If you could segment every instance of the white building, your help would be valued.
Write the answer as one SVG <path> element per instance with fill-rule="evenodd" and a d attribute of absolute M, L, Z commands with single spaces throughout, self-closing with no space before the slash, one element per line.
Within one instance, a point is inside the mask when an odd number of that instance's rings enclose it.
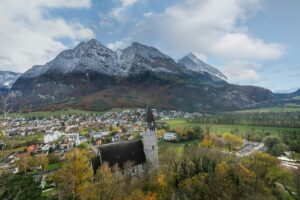
<path fill-rule="evenodd" d="M 44 142 L 45 144 L 50 143 L 52 143 L 57 140 L 63 135 L 64 135 L 62 132 L 56 131 L 53 133 L 51 133 L 44 136 Z"/>
<path fill-rule="evenodd" d="M 178 139 L 177 133 L 170 132 L 166 132 L 163 137 L 163 140 L 168 141 L 177 141 Z"/>

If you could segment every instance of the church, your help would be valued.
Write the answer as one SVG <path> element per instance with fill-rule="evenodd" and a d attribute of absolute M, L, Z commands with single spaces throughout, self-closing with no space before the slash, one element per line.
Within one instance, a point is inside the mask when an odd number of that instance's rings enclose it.
<path fill-rule="evenodd" d="M 154 116 L 151 109 L 147 107 L 145 116 L 144 125 L 144 130 L 142 133 L 142 138 L 134 140 L 102 145 L 98 148 L 98 152 L 96 157 L 92 159 L 92 167 L 95 174 L 97 170 L 102 164 L 107 163 L 111 167 L 117 166 L 122 170 L 126 169 L 126 164 L 130 162 L 130 166 L 132 169 L 132 175 L 139 174 L 144 171 L 144 169 L 146 162 L 150 163 L 152 169 L 156 169 L 158 165 L 158 151 L 156 129 L 156 125 L 155 121 Z"/>

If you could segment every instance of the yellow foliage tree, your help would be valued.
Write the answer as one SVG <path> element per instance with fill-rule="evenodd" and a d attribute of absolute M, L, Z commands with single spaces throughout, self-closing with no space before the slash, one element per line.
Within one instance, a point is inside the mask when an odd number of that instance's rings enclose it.
<path fill-rule="evenodd" d="M 211 148 L 215 143 L 216 138 L 217 138 L 215 133 L 210 133 L 206 135 L 205 135 L 203 140 L 202 141 L 202 146 L 206 148 Z"/>
<path fill-rule="evenodd" d="M 159 138 L 163 138 L 164 134 L 165 134 L 165 130 L 163 129 L 161 129 L 157 131 L 157 137 Z"/>
<path fill-rule="evenodd" d="M 89 196 L 90 197 L 87 196 L 81 199 L 101 200 L 110 199 L 115 200 L 121 199 L 123 198 L 125 194 L 123 192 L 123 186 L 121 181 L 121 177 L 118 175 L 119 173 L 118 171 L 114 172 L 113 173 L 111 169 L 105 162 L 98 170 L 95 177 L 94 182 L 95 183 L 91 186 L 87 185 L 86 190 Z"/>
<path fill-rule="evenodd" d="M 31 167 L 32 167 L 34 163 L 33 158 L 29 153 L 24 153 L 19 156 L 19 158 L 16 163 L 17 163 L 17 165 L 19 172 L 22 172 L 27 173 L 30 168 Z"/>
<path fill-rule="evenodd" d="M 85 196 L 85 190 L 87 187 L 86 185 L 90 183 L 92 179 L 92 171 L 90 166 L 90 162 L 88 157 L 86 151 L 75 148 L 73 151 L 69 152 L 66 156 L 66 165 L 54 174 L 53 179 L 57 186 L 59 198 L 62 199 L 83 199 L 80 197 Z"/>
<path fill-rule="evenodd" d="M 241 137 L 234 135 L 233 135 L 229 133 L 224 133 L 222 137 L 226 143 L 226 145 L 228 149 L 230 152 L 238 147 L 243 145 L 243 139 Z"/>
<path fill-rule="evenodd" d="M 222 162 L 218 164 L 216 168 L 216 172 L 222 177 L 224 177 L 228 172 L 230 168 L 229 168 L 228 164 L 224 161 L 222 161 Z"/>
<path fill-rule="evenodd" d="M 209 148 L 212 146 L 212 140 L 211 142 L 210 138 L 206 137 L 202 140 L 202 147 Z"/>
<path fill-rule="evenodd" d="M 44 172 L 47 168 L 49 163 L 48 158 L 46 154 L 43 154 L 38 156 L 37 155 L 36 159 L 38 163 L 41 167 Z"/>
<path fill-rule="evenodd" d="M 144 193 L 140 190 L 136 190 L 134 191 L 133 191 L 128 199 L 133 200 L 156 200 L 156 196 L 155 193 L 148 193 L 146 194 Z"/>

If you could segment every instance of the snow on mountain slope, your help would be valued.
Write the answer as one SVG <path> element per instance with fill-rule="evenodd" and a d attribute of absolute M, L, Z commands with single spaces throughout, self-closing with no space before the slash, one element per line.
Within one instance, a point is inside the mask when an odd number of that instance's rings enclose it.
<path fill-rule="evenodd" d="M 53 74 L 59 74 L 84 73 L 93 72 L 105 75 L 112 76 L 126 77 L 135 76 L 144 72 L 148 72 L 178 74 L 176 75 L 183 74 L 196 75 L 200 72 L 201 73 L 206 72 L 216 78 L 226 79 L 226 77 L 218 70 L 203 62 L 194 55 L 190 54 L 181 59 L 177 63 L 169 56 L 159 51 L 158 49 L 135 42 L 134 42 L 128 47 L 124 49 L 113 51 L 95 39 L 93 39 L 87 42 L 82 42 L 73 49 L 66 50 L 60 53 L 56 58 L 44 65 L 38 65 L 34 66 L 21 77 L 27 79 L 38 77 L 42 75 Z"/>
<path fill-rule="evenodd" d="M 0 88 L 11 88 L 11 87 L 16 80 L 18 79 L 21 74 L 7 71 L 0 71 Z"/>
<path fill-rule="evenodd" d="M 41 65 L 35 66 L 26 72 L 24 76 L 28 78 L 31 78 L 39 76 L 43 74 L 52 73 L 60 73 L 65 74 L 75 72 L 86 72 L 88 71 L 101 73 L 107 75 L 113 75 L 119 72 L 120 70 L 116 53 L 100 43 L 97 40 L 93 39 L 87 42 L 83 42 L 78 45 L 73 49 L 66 50 L 62 52 L 53 60 L 45 65 Z"/>
<path fill-rule="evenodd" d="M 133 42 L 131 46 L 119 51 L 119 62 L 122 67 L 123 71 L 123 75 L 128 76 L 140 73 L 143 71 L 168 72 L 169 73 L 180 73 L 180 68 L 172 58 L 164 54 L 157 49 L 153 47 L 148 46 L 135 42 Z"/>
<path fill-rule="evenodd" d="M 215 68 L 207 64 L 202 61 L 196 56 L 192 53 L 191 53 L 186 56 L 178 60 L 178 63 L 185 67 L 186 68 L 195 72 L 206 72 L 211 75 L 215 76 L 222 79 L 227 79 L 227 78 L 222 72 Z"/>

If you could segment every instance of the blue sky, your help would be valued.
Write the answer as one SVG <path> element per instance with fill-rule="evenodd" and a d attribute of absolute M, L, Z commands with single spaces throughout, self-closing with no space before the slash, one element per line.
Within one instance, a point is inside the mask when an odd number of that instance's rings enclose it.
<path fill-rule="evenodd" d="M 300 59 L 298 55 L 300 51 L 300 43 L 299 39 L 300 31 L 299 23 L 300 15 L 300 1 L 296 0 L 192 0 L 12 0 L 0 2 L 0 70 L 7 70 L 23 72 L 36 64 L 43 64 L 52 59 L 62 50 L 74 47 L 77 43 L 94 38 L 113 49 L 123 48 L 129 45 L 132 41 L 136 41 L 159 48 L 163 52 L 177 59 L 190 52 L 194 53 L 200 58 L 209 64 L 221 70 L 229 78 L 228 82 L 246 85 L 256 85 L 268 88 L 274 91 L 300 88 Z"/>

